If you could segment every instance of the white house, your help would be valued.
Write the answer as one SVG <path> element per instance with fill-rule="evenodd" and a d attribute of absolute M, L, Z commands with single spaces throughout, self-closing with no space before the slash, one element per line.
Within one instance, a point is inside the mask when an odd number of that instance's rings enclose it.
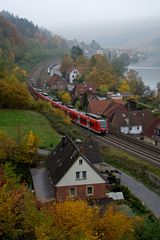
<path fill-rule="evenodd" d="M 81 74 L 80 73 L 77 68 L 74 68 L 72 69 L 68 72 L 69 76 L 69 83 L 72 84 L 76 81 L 74 80 L 78 78 L 77 77 Z"/>
<path fill-rule="evenodd" d="M 112 127 L 113 127 L 119 131 L 125 134 L 138 135 L 140 135 L 142 132 L 142 126 L 141 113 L 137 111 L 123 112 L 119 111 L 121 112 L 116 112 L 113 118 L 112 123 Z"/>

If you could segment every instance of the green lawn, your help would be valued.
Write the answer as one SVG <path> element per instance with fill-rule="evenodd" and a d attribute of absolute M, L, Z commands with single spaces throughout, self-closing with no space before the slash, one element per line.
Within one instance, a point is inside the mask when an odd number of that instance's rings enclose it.
<path fill-rule="evenodd" d="M 40 141 L 39 146 L 40 147 L 42 147 L 51 148 L 51 144 L 53 147 L 58 143 L 60 139 L 60 135 L 52 128 L 48 120 L 42 115 L 38 113 L 32 111 L 18 110 L 10 110 L 6 109 L 8 110 L 0 110 L 0 129 L 4 130 L 10 135 L 16 139 L 20 138 L 24 138 L 29 131 L 32 130 L 38 137 Z"/>

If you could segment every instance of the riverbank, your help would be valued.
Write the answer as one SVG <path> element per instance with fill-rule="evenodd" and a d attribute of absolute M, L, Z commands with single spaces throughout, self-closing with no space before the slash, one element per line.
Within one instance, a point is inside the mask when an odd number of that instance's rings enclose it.
<path fill-rule="evenodd" d="M 152 89 L 155 89 L 157 85 L 158 82 L 160 82 L 160 56 L 152 56 L 142 61 L 135 64 L 132 64 L 127 67 L 128 71 L 130 69 L 132 69 L 138 72 L 139 76 L 143 78 L 142 79 L 146 86 L 148 86 Z"/>

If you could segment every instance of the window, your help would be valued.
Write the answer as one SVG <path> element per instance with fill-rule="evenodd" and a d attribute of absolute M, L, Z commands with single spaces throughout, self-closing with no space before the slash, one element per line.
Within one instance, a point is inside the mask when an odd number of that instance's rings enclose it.
<path fill-rule="evenodd" d="M 86 179 L 87 177 L 86 171 L 82 171 L 82 179 Z"/>
<path fill-rule="evenodd" d="M 76 172 L 76 179 L 80 179 L 80 172 Z"/>
<path fill-rule="evenodd" d="M 82 165 L 83 161 L 82 159 L 79 159 L 79 165 Z"/>
<path fill-rule="evenodd" d="M 156 131 L 156 135 L 159 136 L 160 136 L 160 129 L 157 128 Z"/>
<path fill-rule="evenodd" d="M 80 171 L 76 172 L 76 180 L 83 180 L 87 179 L 87 172 L 85 171 L 81 171 L 79 172 Z"/>
<path fill-rule="evenodd" d="M 80 123 L 85 124 L 87 123 L 86 119 L 85 119 L 81 117 L 80 118 Z"/>
<path fill-rule="evenodd" d="M 89 195 L 93 195 L 93 186 L 88 186 L 86 190 L 86 194 Z"/>
<path fill-rule="evenodd" d="M 139 127 L 137 127 L 137 130 L 139 130 Z"/>
<path fill-rule="evenodd" d="M 94 128 L 92 127 L 94 127 L 94 122 L 90 122 L 90 127 Z"/>
<path fill-rule="evenodd" d="M 129 130 L 132 130 L 132 127 L 129 127 Z"/>
<path fill-rule="evenodd" d="M 71 187 L 70 189 L 69 187 L 69 196 L 76 196 L 76 188 L 75 187 Z"/>

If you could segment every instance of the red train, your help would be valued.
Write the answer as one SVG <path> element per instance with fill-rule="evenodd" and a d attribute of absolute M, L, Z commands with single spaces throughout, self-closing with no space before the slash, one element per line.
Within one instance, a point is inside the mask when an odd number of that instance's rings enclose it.
<path fill-rule="evenodd" d="M 59 99 L 54 98 L 56 99 L 50 97 L 47 93 L 45 93 L 40 89 L 36 88 L 36 86 L 33 80 L 31 80 L 30 83 L 29 88 L 32 93 L 34 96 L 43 100 L 45 100 L 51 103 L 53 106 L 62 110 L 70 117 L 73 122 L 78 124 L 96 133 L 102 134 L 106 134 L 108 131 L 108 121 L 100 116 L 91 113 L 87 113 L 79 111 L 75 109 L 68 105 L 68 106 L 62 104 Z"/>

